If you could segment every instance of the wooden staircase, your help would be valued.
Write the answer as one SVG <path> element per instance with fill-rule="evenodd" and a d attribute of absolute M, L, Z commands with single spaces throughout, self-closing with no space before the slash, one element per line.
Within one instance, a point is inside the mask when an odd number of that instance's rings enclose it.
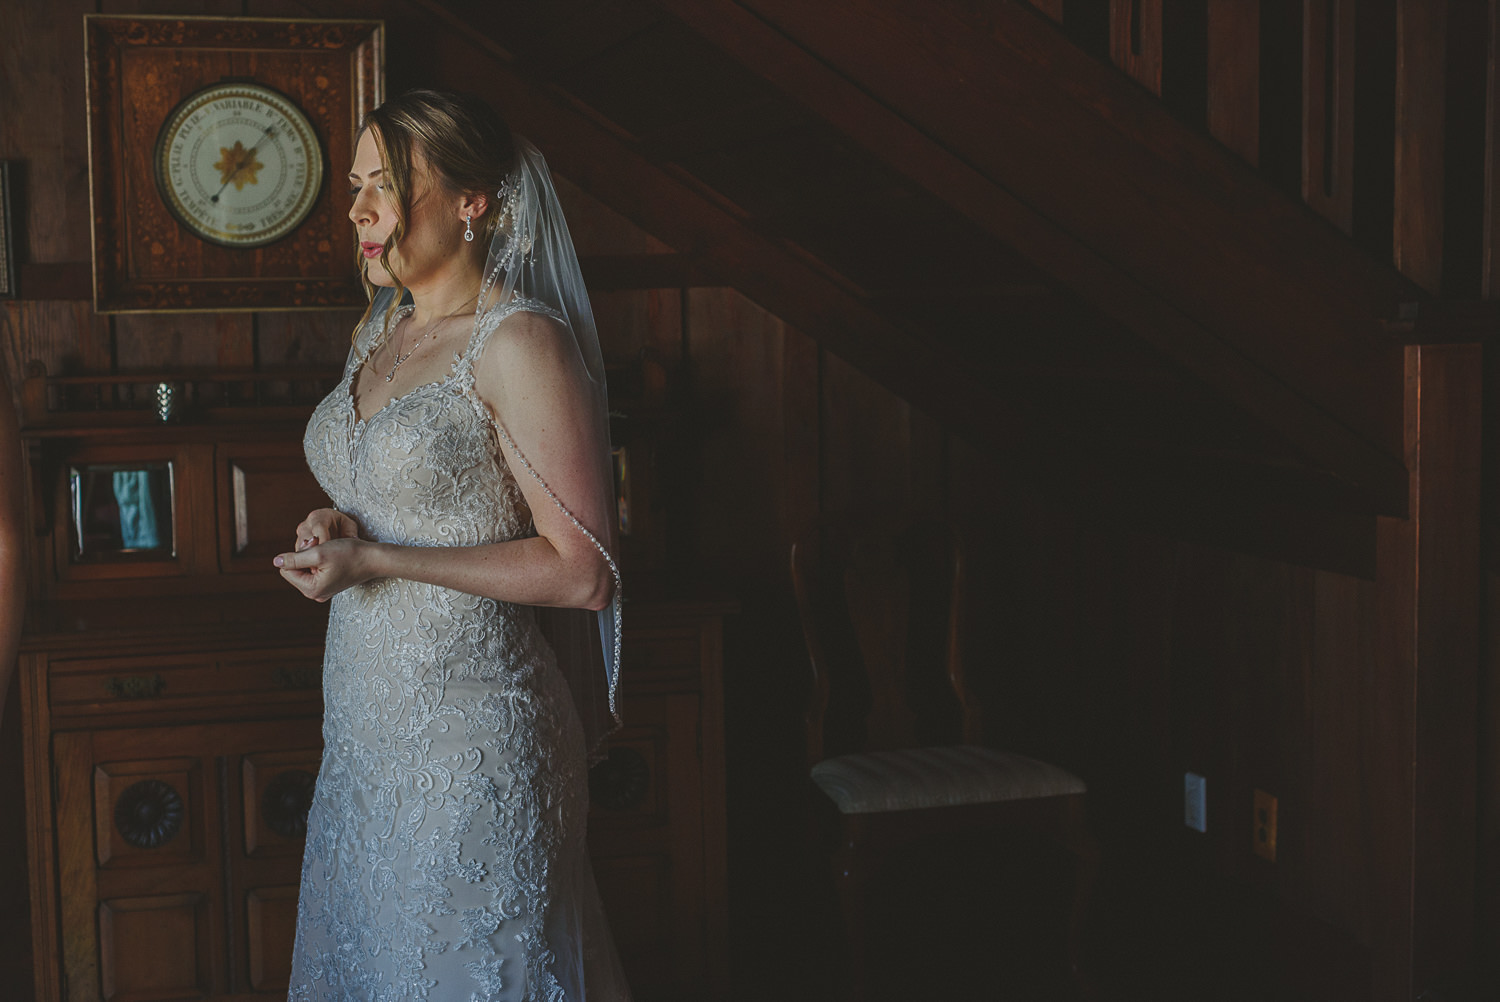
<path fill-rule="evenodd" d="M 498 95 L 516 127 L 545 149 L 559 171 L 675 249 L 690 282 L 730 284 L 982 448 L 1057 482 L 1184 531 L 1312 564 L 1374 575 L 1374 516 L 1407 514 L 1408 486 L 1402 450 L 1402 342 L 1390 322 L 1432 296 L 1326 218 L 1352 212 L 1351 198 L 1298 199 L 1207 132 L 1249 129 L 1215 89 L 1198 96 L 1204 119 L 1196 129 L 1161 92 L 1163 44 L 1174 37 L 1155 4 L 1116 4 L 1117 13 L 1158 10 L 1156 22 L 1115 27 L 1117 58 L 1147 86 L 1089 51 L 1101 4 L 1060 6 L 1089 11 L 1059 25 L 1023 2 L 864 0 L 581 0 L 505 5 L 499 17 L 481 0 L 418 0 L 416 4 L 470 40 L 423 68 L 436 81 Z M 1143 29 L 1147 43 L 1142 57 L 1130 45 Z"/>
<path fill-rule="evenodd" d="M 1490 251 L 1488 45 L 1486 6 L 1422 0 L 1310 0 L 1299 6 L 1240 0 L 1034 0 L 568 0 L 497 4 L 484 0 L 374 0 L 357 13 L 385 18 L 409 79 L 489 95 L 567 178 L 675 251 L 617 267 L 661 285 L 729 284 L 994 456 L 1134 521 L 1375 580 L 1373 660 L 1357 694 L 1381 733 L 1363 800 L 1372 819 L 1368 930 L 1373 999 L 1409 999 L 1463 962 L 1473 940 L 1478 601 L 1480 349 L 1498 317 L 1485 302 L 1500 264 Z M 317 16 L 352 15 L 345 0 L 305 0 Z"/>

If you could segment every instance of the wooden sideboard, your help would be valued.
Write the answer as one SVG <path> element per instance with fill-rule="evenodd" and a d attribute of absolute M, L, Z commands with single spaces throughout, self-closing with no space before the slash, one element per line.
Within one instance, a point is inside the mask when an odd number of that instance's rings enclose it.
<path fill-rule="evenodd" d="M 20 664 L 35 981 L 38 1002 L 284 999 L 290 960 L 306 811 L 321 755 L 321 661 L 327 607 L 301 599 L 269 567 L 299 519 L 325 501 L 301 458 L 300 435 L 310 407 L 290 397 L 318 398 L 328 375 L 226 373 L 54 378 L 34 368 L 23 387 L 23 436 L 28 447 L 31 596 Z M 722 701 L 722 618 L 733 604 L 661 590 L 632 578 L 627 564 L 622 703 L 625 725 L 590 774 L 590 843 L 598 882 L 628 976 L 639 1002 L 728 997 Z M 186 419 L 158 422 L 147 409 L 158 382 L 173 386 L 187 405 Z"/>
<path fill-rule="evenodd" d="M 38 1002 L 95 1000 L 230 999 L 285 997 L 306 811 L 320 756 L 322 606 L 297 598 L 257 597 L 50 603 L 37 609 L 23 645 L 21 667 L 34 952 Z M 591 773 L 590 842 L 597 878 L 628 975 L 640 1000 L 725 997 L 726 914 L 720 669 L 722 602 L 641 600 L 628 603 L 623 682 L 625 727 L 610 743 L 610 756 Z"/>

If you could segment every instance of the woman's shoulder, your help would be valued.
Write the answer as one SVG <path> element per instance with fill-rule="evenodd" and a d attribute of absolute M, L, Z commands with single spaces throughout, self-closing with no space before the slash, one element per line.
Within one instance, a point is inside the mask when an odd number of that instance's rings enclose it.
<path fill-rule="evenodd" d="M 505 314 L 492 320 L 475 356 L 474 365 L 476 380 L 482 395 L 498 404 L 509 398 L 528 396 L 531 391 L 566 392 L 565 387 L 588 380 L 573 337 L 559 312 L 537 303 L 537 308 L 507 308 Z"/>
<path fill-rule="evenodd" d="M 518 365 L 525 366 L 541 364 L 571 348 L 573 343 L 570 333 L 561 313 L 539 300 L 518 299 L 501 308 L 494 310 L 482 320 L 475 347 L 477 360 L 483 368 L 493 369 L 498 366 L 508 369 Z"/>

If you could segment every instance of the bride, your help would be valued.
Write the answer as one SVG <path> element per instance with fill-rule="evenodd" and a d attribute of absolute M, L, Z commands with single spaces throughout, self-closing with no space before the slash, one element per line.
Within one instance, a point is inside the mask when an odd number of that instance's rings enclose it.
<path fill-rule="evenodd" d="M 332 602 L 324 666 L 324 751 L 308 822 L 290 987 L 291 1000 L 612 1002 L 630 998 L 602 914 L 586 849 L 587 757 L 615 724 L 620 589 L 613 553 L 613 499 L 603 366 L 589 301 L 544 160 L 480 100 L 460 95 L 414 90 L 371 111 L 363 125 L 349 176 L 369 308 L 357 328 L 342 383 L 314 411 L 304 442 L 309 465 L 336 507 L 312 512 L 297 529 L 295 549 L 274 559 L 283 577 L 310 599 Z M 553 607 L 546 638 L 535 607 Z"/>

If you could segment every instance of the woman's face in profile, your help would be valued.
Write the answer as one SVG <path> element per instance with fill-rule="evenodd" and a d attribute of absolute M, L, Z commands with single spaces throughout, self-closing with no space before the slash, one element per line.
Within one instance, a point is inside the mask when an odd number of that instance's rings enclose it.
<path fill-rule="evenodd" d="M 457 215 L 456 198 L 452 213 L 420 152 L 413 150 L 411 204 L 405 233 L 398 245 L 390 247 L 388 261 L 407 286 L 420 285 L 424 277 L 462 248 L 462 219 Z M 396 281 L 380 260 L 382 250 L 394 232 L 397 221 L 394 194 L 387 185 L 377 143 L 371 129 L 366 129 L 359 139 L 349 177 L 353 202 L 348 216 L 356 228 L 367 277 L 376 286 L 392 287 Z"/>

